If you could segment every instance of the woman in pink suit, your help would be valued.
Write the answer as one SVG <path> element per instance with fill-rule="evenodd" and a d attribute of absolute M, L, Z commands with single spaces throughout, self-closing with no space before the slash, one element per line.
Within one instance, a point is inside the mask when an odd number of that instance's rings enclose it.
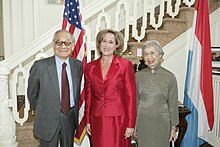
<path fill-rule="evenodd" d="M 133 66 L 131 62 L 125 59 L 120 58 L 114 54 L 117 51 L 122 51 L 124 44 L 124 39 L 121 33 L 111 29 L 104 29 L 97 34 L 96 40 L 96 44 L 97 48 L 100 53 L 100 57 L 98 59 L 91 62 L 86 65 L 84 74 L 85 80 L 85 87 L 84 85 L 85 93 L 85 111 L 87 132 L 91 135 L 92 143 L 93 147 L 131 147 L 131 136 L 135 133 L 136 109 L 136 88 L 134 71 Z"/>

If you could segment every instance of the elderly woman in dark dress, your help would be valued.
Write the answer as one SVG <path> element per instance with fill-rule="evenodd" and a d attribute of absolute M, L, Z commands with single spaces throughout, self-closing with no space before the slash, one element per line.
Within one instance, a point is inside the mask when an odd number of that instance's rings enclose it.
<path fill-rule="evenodd" d="M 136 73 L 137 98 L 138 113 L 136 126 L 137 130 L 138 146 L 141 147 L 169 147 L 170 141 L 173 140 L 175 141 L 177 139 L 176 130 L 175 126 L 178 124 L 178 93 L 177 82 L 174 74 L 169 71 L 161 66 L 162 57 L 164 53 L 160 45 L 157 41 L 147 41 L 142 45 L 143 58 L 148 67 Z"/>

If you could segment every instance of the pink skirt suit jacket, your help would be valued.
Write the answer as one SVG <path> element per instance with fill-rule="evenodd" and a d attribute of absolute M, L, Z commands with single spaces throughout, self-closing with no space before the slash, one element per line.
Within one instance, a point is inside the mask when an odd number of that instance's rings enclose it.
<path fill-rule="evenodd" d="M 130 138 L 124 140 L 125 128 L 135 128 L 136 116 L 136 88 L 134 70 L 132 63 L 126 59 L 120 58 L 114 55 L 113 60 L 109 69 L 104 79 L 102 75 L 101 64 L 101 57 L 98 59 L 91 62 L 86 65 L 84 74 L 85 82 L 84 88 L 85 92 L 85 109 L 86 123 L 91 124 L 91 129 L 92 145 L 96 147 L 130 147 Z"/>

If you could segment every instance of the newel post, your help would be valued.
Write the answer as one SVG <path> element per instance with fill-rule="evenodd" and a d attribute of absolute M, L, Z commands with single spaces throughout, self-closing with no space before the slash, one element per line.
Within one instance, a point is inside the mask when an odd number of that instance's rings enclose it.
<path fill-rule="evenodd" d="M 17 147 L 18 145 L 18 143 L 16 141 L 16 137 L 15 133 L 16 129 L 15 121 L 12 115 L 12 111 L 9 108 L 9 85 L 8 80 L 9 82 L 9 77 L 10 69 L 5 66 L 1 66 L 0 64 L 0 146 L 3 147 Z"/>

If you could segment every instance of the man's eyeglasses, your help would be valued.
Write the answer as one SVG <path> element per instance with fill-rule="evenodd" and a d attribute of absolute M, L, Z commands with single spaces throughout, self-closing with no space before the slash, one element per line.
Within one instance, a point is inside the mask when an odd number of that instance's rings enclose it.
<path fill-rule="evenodd" d="M 63 46 L 62 45 L 64 42 L 65 46 L 69 46 L 73 43 L 70 41 L 64 41 L 59 40 L 55 41 L 55 44 L 59 46 Z"/>

